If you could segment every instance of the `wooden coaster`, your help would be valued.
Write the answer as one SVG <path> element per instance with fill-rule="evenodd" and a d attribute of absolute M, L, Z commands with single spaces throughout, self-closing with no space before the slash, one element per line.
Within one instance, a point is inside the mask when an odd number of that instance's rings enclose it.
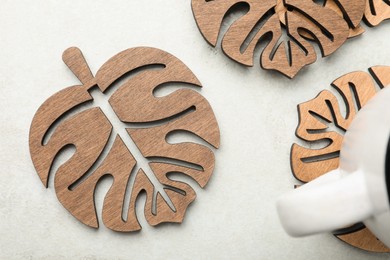
<path fill-rule="evenodd" d="M 385 20 L 390 19 L 390 2 L 387 0 L 367 0 L 366 3 L 366 7 L 364 17 L 364 21 L 370 26 L 376 26 L 378 25 Z"/>
<path fill-rule="evenodd" d="M 205 0 L 192 0 L 192 10 L 199 29 L 208 43 L 215 47 L 220 33 L 223 28 L 224 19 L 237 10 L 244 10 L 245 14 L 239 17 L 230 25 L 223 37 L 221 45 L 223 50 L 227 56 L 240 63 L 249 66 L 253 66 L 254 53 L 257 45 L 264 42 L 265 46 L 260 58 L 260 64 L 263 69 L 276 70 L 288 77 L 292 78 L 305 66 L 314 62 L 318 56 L 312 43 L 316 42 L 320 48 L 323 56 L 328 56 L 337 50 L 351 35 L 350 28 L 354 28 L 357 34 L 361 33 L 358 26 L 363 16 L 365 5 L 365 0 L 335 0 L 327 5 L 320 5 L 311 0 L 266 0 L 262 1 L 254 0 L 215 0 L 211 1 Z M 283 40 L 283 30 L 287 35 L 289 40 Z"/>
<path fill-rule="evenodd" d="M 363 20 L 368 26 L 373 27 L 377 26 L 387 19 L 390 19 L 390 2 L 383 0 L 367 0 L 365 9 L 364 14 L 364 18 Z M 364 28 L 358 24 L 353 24 L 349 21 L 350 28 L 349 39 L 360 35 L 365 32 Z M 327 0 L 325 5 L 337 12 L 343 18 L 343 14 L 340 10 L 337 5 L 336 0 Z M 303 35 L 310 39 L 314 39 L 308 34 Z M 282 1 L 284 0 L 279 0 Z"/>
<path fill-rule="evenodd" d="M 63 55 L 64 62 L 83 84 L 66 88 L 49 97 L 36 112 L 31 125 L 29 142 L 32 161 L 43 184 L 47 187 L 49 178 L 54 178 L 55 191 L 60 202 L 78 220 L 91 227 L 98 228 L 98 221 L 94 199 L 94 192 L 99 182 L 107 175 L 112 179 L 112 183 L 104 199 L 102 213 L 102 221 L 110 229 L 123 232 L 137 231 L 141 229 L 135 210 L 137 198 L 146 191 L 145 216 L 148 223 L 154 226 L 164 222 L 182 222 L 187 208 L 197 195 L 191 186 L 177 179 L 179 175 L 190 177 L 202 187 L 206 185 L 214 169 L 214 154 L 212 148 L 218 148 L 220 140 L 219 128 L 213 112 L 208 102 L 196 91 L 183 86 L 169 94 L 157 97 L 153 92 L 158 88 L 163 88 L 172 83 L 185 83 L 200 88 L 201 84 L 192 72 L 180 60 L 166 52 L 157 49 L 144 47 L 128 49 L 109 59 L 93 76 L 80 50 L 74 47 L 66 50 Z M 61 165 L 53 177 L 50 169 L 61 152 L 70 147 L 76 148 L 73 155 Z M 184 133 L 199 138 L 199 143 L 187 142 L 168 142 L 168 138 L 178 133 Z M 108 102 L 106 106 L 94 106 L 93 101 L 96 95 L 102 97 Z"/>
<path fill-rule="evenodd" d="M 349 33 L 348 38 L 352 38 L 360 35 L 364 33 L 365 31 L 363 27 L 359 24 L 361 19 L 360 12 L 359 15 L 354 15 L 350 18 L 354 18 L 356 19 L 352 20 L 348 17 L 349 16 L 345 17 L 349 26 Z M 340 17 L 344 18 L 344 14 L 342 10 L 339 7 L 337 0 L 328 0 L 326 1 L 325 2 L 325 6 L 331 9 L 337 13 Z M 301 34 L 304 37 L 311 40 L 315 40 L 315 38 L 309 33 L 305 31 L 302 31 Z M 284 14 L 280 16 L 281 21 L 284 25 L 285 23 Z M 359 10 L 362 10 L 362 6 L 360 6 Z M 283 0 L 278 0 L 279 2 L 283 2 Z M 284 5 L 280 5 L 278 6 L 282 6 Z"/>
<path fill-rule="evenodd" d="M 370 252 L 385 253 L 386 253 L 390 252 L 390 249 L 385 246 L 381 241 L 376 238 L 370 230 L 364 227 L 364 225 L 363 224 L 363 228 L 355 231 L 351 231 L 348 233 L 336 235 L 336 237 L 342 241 L 347 243 L 357 248 L 363 249 Z"/>
<path fill-rule="evenodd" d="M 343 137 L 353 119 L 360 108 L 366 104 L 368 100 L 376 94 L 379 89 L 390 85 L 390 66 L 377 66 L 369 68 L 369 73 L 359 71 L 347 74 L 335 80 L 331 85 L 339 94 L 342 98 L 338 98 L 332 91 L 324 90 L 318 94 L 316 98 L 298 105 L 299 124 L 296 130 L 296 136 L 307 143 L 303 145 L 297 144 L 293 144 L 291 150 L 291 166 L 293 175 L 299 180 L 303 182 L 309 182 L 318 177 L 338 167 L 340 149 Z M 335 236 L 353 246 L 369 251 L 378 252 L 390 252 L 368 229 L 363 229 L 358 232 L 355 229 Z M 374 80 L 379 86 L 375 86 Z"/>

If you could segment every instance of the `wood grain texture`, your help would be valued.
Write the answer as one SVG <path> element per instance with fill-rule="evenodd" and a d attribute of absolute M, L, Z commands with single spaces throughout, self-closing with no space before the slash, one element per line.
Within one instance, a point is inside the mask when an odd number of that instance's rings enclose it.
<path fill-rule="evenodd" d="M 198 87 L 202 87 L 195 76 L 180 60 L 169 54 L 157 49 L 144 47 L 128 49 L 116 55 L 106 62 L 93 76 L 79 48 L 72 47 L 66 50 L 63 55 L 64 62 L 79 79 L 83 85 L 72 86 L 58 92 L 45 101 L 35 114 L 31 125 L 29 142 L 32 161 L 43 184 L 47 187 L 53 165 L 62 151 L 70 147 L 75 148 L 72 156 L 59 167 L 54 176 L 55 191 L 60 202 L 71 214 L 84 224 L 95 228 L 99 227 L 94 198 L 96 188 L 104 177 L 109 176 L 112 182 L 103 202 L 102 221 L 111 230 L 125 232 L 141 230 L 136 214 L 136 200 L 145 191 L 146 199 L 144 212 L 147 222 L 153 226 L 165 222 L 182 222 L 187 208 L 197 195 L 192 187 L 186 183 L 169 177 L 174 173 L 192 177 L 202 188 L 206 185 L 213 173 L 215 160 L 212 148 L 218 148 L 220 138 L 218 124 L 209 103 L 196 91 L 182 86 L 171 93 L 156 98 L 153 91 L 173 83 L 183 83 Z M 169 143 L 168 136 L 184 132 L 199 138 L 199 143 L 185 142 Z M 95 90 L 111 105 L 103 107 L 94 106 L 93 101 L 96 94 Z M 130 198 L 126 206 L 126 193 Z"/>
<path fill-rule="evenodd" d="M 331 170 L 336 169 L 339 165 L 339 155 L 340 149 L 344 135 L 359 109 L 365 105 L 377 92 L 379 89 L 390 85 L 390 66 L 376 66 L 369 69 L 370 74 L 365 72 L 353 72 L 345 75 L 337 79 L 332 83 L 332 86 L 342 98 L 338 98 L 332 91 L 326 90 L 321 91 L 318 96 L 311 100 L 298 105 L 299 122 L 296 131 L 296 136 L 300 139 L 307 142 L 301 144 L 293 143 L 290 154 L 292 174 L 299 180 L 303 182 L 309 182 Z M 354 232 L 336 236 L 340 239 L 352 245 L 368 251 L 383 252 L 383 244 L 374 237 L 367 229 L 356 234 Z M 365 234 L 371 234 L 366 236 L 363 241 L 361 236 Z M 375 81 L 379 86 L 375 86 Z"/>
<path fill-rule="evenodd" d="M 346 3 L 346 1 L 342 1 L 347 4 L 352 4 L 356 7 L 355 8 L 351 8 L 349 12 L 343 12 L 339 7 L 338 1 L 334 0 L 328 0 L 325 2 L 325 6 L 331 9 L 336 12 L 339 16 L 344 18 L 347 20 L 349 27 L 349 33 L 348 38 L 353 38 L 362 34 L 366 31 L 364 29 L 360 24 L 360 22 L 362 18 L 362 14 L 361 11 L 363 7 L 364 3 L 364 1 L 358 2 L 350 1 Z"/>
<path fill-rule="evenodd" d="M 388 19 L 390 19 L 390 2 L 386 0 L 367 0 L 366 3 L 366 7 L 364 17 L 366 19 L 364 19 L 367 24 L 372 27 L 377 26 L 384 21 Z"/>
<path fill-rule="evenodd" d="M 390 249 L 388 248 L 370 232 L 366 227 L 362 229 L 355 232 L 335 236 L 338 238 L 342 241 L 347 243 L 348 244 L 358 248 L 363 249 L 370 252 L 381 253 L 386 253 L 390 252 Z"/>
<path fill-rule="evenodd" d="M 259 43 L 266 43 L 260 58 L 260 64 L 263 69 L 276 70 L 288 77 L 292 78 L 305 66 L 314 62 L 317 57 L 313 44 L 315 42 L 320 47 L 322 56 L 328 56 L 337 50 L 346 40 L 350 36 L 349 22 L 353 28 L 357 27 L 364 13 L 365 4 L 364 0 L 353 1 L 337 0 L 337 5 L 330 6 L 322 6 L 311 0 L 268 0 L 264 1 L 250 0 L 226 0 L 192 0 L 192 10 L 199 29 L 204 37 L 212 46 L 216 46 L 219 35 L 223 29 L 224 18 L 238 9 L 245 10 L 245 14 L 237 18 L 228 28 L 222 39 L 222 49 L 227 56 L 240 63 L 249 66 L 253 66 L 253 58 L 255 50 Z M 287 41 L 282 40 L 282 34 L 286 31 L 289 38 Z M 308 33 L 314 41 L 307 38 Z M 339 12 L 333 11 L 337 7 Z"/>
<path fill-rule="evenodd" d="M 345 18 L 349 26 L 349 33 L 348 38 L 352 38 L 360 35 L 364 33 L 365 31 L 363 27 L 361 27 L 360 22 L 362 19 L 363 14 L 361 11 L 364 7 L 365 1 L 357 1 L 356 3 L 351 1 L 342 1 L 342 6 L 346 6 L 347 11 L 343 11 L 340 7 L 339 1 L 335 0 L 328 0 L 323 4 L 328 8 L 336 12 L 339 16 Z M 283 0 L 278 0 L 277 6 L 276 6 L 275 10 L 278 15 L 281 22 L 284 26 L 286 24 L 285 21 L 286 12 L 288 11 L 287 7 L 284 5 Z M 315 38 L 309 33 L 305 31 L 301 31 L 300 34 L 304 37 L 311 40 L 315 40 Z"/>

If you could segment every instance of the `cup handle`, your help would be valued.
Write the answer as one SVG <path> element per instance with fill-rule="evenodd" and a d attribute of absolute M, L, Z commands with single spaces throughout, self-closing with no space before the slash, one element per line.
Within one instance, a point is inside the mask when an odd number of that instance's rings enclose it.
<path fill-rule="evenodd" d="M 277 209 L 280 220 L 283 227 L 288 234 L 296 237 L 309 235 L 339 229 L 356 223 L 366 219 L 373 213 L 373 208 L 368 193 L 363 172 L 358 170 L 356 172 L 341 176 L 339 168 L 319 177 L 316 179 L 284 195 L 277 200 Z"/>

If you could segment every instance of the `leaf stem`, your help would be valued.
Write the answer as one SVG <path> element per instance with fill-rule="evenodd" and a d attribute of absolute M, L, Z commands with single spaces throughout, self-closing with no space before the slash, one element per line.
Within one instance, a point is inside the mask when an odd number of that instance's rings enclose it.
<path fill-rule="evenodd" d="M 96 84 L 95 79 L 82 53 L 80 49 L 76 47 L 70 47 L 63 52 L 62 58 L 64 62 L 68 67 L 81 82 L 81 83 L 87 87 L 87 89 L 93 85 Z"/>

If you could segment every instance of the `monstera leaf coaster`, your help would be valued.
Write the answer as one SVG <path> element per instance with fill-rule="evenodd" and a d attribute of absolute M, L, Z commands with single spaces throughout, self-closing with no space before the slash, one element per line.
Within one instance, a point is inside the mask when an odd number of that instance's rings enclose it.
<path fill-rule="evenodd" d="M 55 191 L 60 202 L 77 219 L 88 226 L 98 228 L 98 222 L 94 194 L 96 188 L 102 178 L 107 176 L 111 177 L 112 183 L 104 199 L 102 211 L 102 221 L 109 228 L 116 231 L 129 232 L 141 229 L 135 210 L 137 199 L 141 193 L 146 192 L 144 215 L 148 223 L 153 226 L 165 222 L 182 222 L 187 208 L 197 195 L 189 184 L 177 179 L 182 175 L 190 177 L 202 187 L 206 185 L 213 172 L 215 160 L 213 150 L 219 147 L 220 137 L 218 124 L 209 103 L 194 88 L 200 88 L 201 84 L 192 72 L 177 58 L 163 51 L 153 48 L 139 47 L 125 50 L 108 60 L 93 76 L 80 50 L 76 48 L 67 49 L 63 55 L 64 62 L 79 79 L 82 84 L 65 88 L 48 98 L 37 111 L 31 124 L 29 145 L 33 163 L 43 184 L 47 187 L 50 178 L 54 178 Z M 54 176 L 51 167 L 64 150 L 73 148 L 73 155 L 59 167 Z M 158 97 L 155 92 L 170 86 L 174 91 Z M 196 142 L 183 141 L 183 134 L 195 137 Z M 103 100 L 104 105 L 96 106 L 94 100 Z M 179 141 L 173 141 L 172 137 L 178 134 L 182 137 Z M 171 83 L 181 83 L 179 87 Z"/>
<path fill-rule="evenodd" d="M 390 19 L 390 1 L 384 0 L 366 0 L 365 10 L 364 13 L 363 20 L 368 26 L 373 27 L 377 26 L 387 19 Z M 362 26 L 357 24 L 357 19 L 354 24 L 352 21 L 349 22 L 350 30 L 348 38 L 352 38 L 362 34 L 366 30 Z M 343 13 L 338 6 L 337 0 L 325 0 L 325 6 L 333 10 L 338 13 L 343 18 Z M 314 38 L 308 33 L 302 32 L 302 36 L 306 37 L 306 38 L 314 40 Z M 282 17 L 280 21 L 283 21 Z M 278 1 L 284 1 L 280 0 Z"/>
<path fill-rule="evenodd" d="M 380 89 L 390 85 L 390 66 L 377 66 L 369 68 L 369 73 L 359 71 L 347 74 L 337 79 L 331 85 L 336 91 L 324 90 L 317 95 L 314 99 L 298 105 L 299 122 L 296 132 L 296 136 L 303 141 L 301 144 L 293 144 L 291 150 L 291 166 L 293 175 L 299 180 L 303 182 L 309 182 L 322 175 L 338 167 L 340 149 L 344 134 L 360 108 L 364 106 Z M 354 246 L 368 251 L 379 252 L 390 252 L 372 233 L 361 224 L 358 224 L 336 232 L 335 235 L 340 239 Z"/>
<path fill-rule="evenodd" d="M 373 27 L 378 25 L 385 20 L 390 19 L 390 1 L 386 0 L 366 0 L 366 7 L 364 16 L 364 20 L 368 25 Z"/>
<path fill-rule="evenodd" d="M 358 27 L 365 11 L 366 0 L 340 0 L 324 1 L 300 0 L 192 0 L 193 13 L 199 29 L 204 37 L 212 46 L 216 46 L 219 34 L 225 31 L 224 20 L 237 11 L 245 11 L 242 15 L 236 18 L 224 34 L 221 45 L 223 50 L 227 56 L 240 63 L 249 66 L 253 66 L 254 55 L 256 47 L 262 43 L 266 44 L 260 58 L 260 64 L 263 69 L 276 70 L 292 79 L 303 67 L 316 61 L 317 57 L 314 45 L 318 43 L 322 56 L 327 56 L 333 53 L 350 37 L 360 34 L 363 30 Z"/>

